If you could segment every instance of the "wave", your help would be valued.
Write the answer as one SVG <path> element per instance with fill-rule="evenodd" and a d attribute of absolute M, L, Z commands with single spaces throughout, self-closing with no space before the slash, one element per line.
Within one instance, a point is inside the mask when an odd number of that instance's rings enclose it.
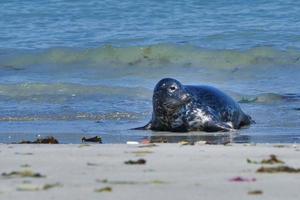
<path fill-rule="evenodd" d="M 60 65 L 86 67 L 91 66 L 96 67 L 119 66 L 145 66 L 149 67 L 154 66 L 190 66 L 213 67 L 234 67 L 257 66 L 291 65 L 300 66 L 300 51 L 296 49 L 290 49 L 282 50 L 269 47 L 258 47 L 246 50 L 217 50 L 205 49 L 187 45 L 157 44 L 159 45 L 128 47 L 116 47 L 107 45 L 102 47 L 86 49 L 70 48 L 53 48 L 45 50 L 34 50 L 14 51 L 10 50 L 5 53 L 3 49 L 0 58 L 0 69 L 21 70 L 29 66 L 39 65 Z"/>
<path fill-rule="evenodd" d="M 87 85 L 68 83 L 55 83 L 51 84 L 41 83 L 22 83 L 18 84 L 0 84 L 0 99 L 16 100 L 20 100 L 24 101 L 28 100 L 33 101 L 47 101 L 47 99 L 53 103 L 56 100 L 63 98 L 76 98 L 102 95 L 103 96 L 121 96 L 129 98 L 133 97 L 137 99 L 143 99 L 148 98 L 152 95 L 152 91 L 148 89 L 141 87 L 125 87 L 115 86 L 91 85 Z"/>
<path fill-rule="evenodd" d="M 123 112 L 114 112 L 101 114 L 99 113 L 73 112 L 75 113 L 52 113 L 51 115 L 43 114 L 40 113 L 35 115 L 27 115 L 29 114 L 22 116 L 18 115 L 12 116 L 0 116 L 0 122 L 3 121 L 17 122 L 28 121 L 68 121 L 85 120 L 96 121 L 97 123 L 101 123 L 101 121 L 109 120 L 113 121 L 126 120 L 135 120 L 139 119 L 149 113 L 145 113 Z"/>
<path fill-rule="evenodd" d="M 285 102 L 289 102 L 300 101 L 300 94 L 295 94 L 291 93 L 287 94 L 266 93 L 260 93 L 262 94 L 254 95 L 235 95 L 238 100 L 239 103 L 257 103 L 268 104 Z"/>

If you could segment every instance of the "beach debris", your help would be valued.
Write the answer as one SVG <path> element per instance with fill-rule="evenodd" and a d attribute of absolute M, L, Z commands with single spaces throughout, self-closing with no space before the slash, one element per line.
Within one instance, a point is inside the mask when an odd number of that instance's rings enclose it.
<path fill-rule="evenodd" d="M 111 184 L 124 185 L 133 185 L 140 184 L 140 182 L 134 181 L 119 181 L 121 180 L 109 181 L 108 179 L 104 179 L 102 180 L 98 179 L 95 181 L 107 184 Z"/>
<path fill-rule="evenodd" d="M 21 165 L 20 166 L 20 167 L 24 168 L 28 168 L 32 167 L 28 164 L 23 164 Z"/>
<path fill-rule="evenodd" d="M 137 146 L 140 148 L 154 147 L 159 146 L 153 143 L 149 143 L 151 144 L 144 144 Z"/>
<path fill-rule="evenodd" d="M 129 152 L 135 154 L 135 156 L 140 157 L 141 156 L 145 156 L 145 155 L 153 153 L 153 151 L 145 150 L 141 150 L 139 151 L 135 151 Z"/>
<path fill-rule="evenodd" d="M 287 166 L 279 166 L 275 167 L 261 167 L 255 172 L 260 173 L 300 173 L 300 168 L 294 168 Z"/>
<path fill-rule="evenodd" d="M 273 147 L 279 148 L 283 148 L 288 147 L 288 145 L 276 144 L 278 145 L 273 145 Z"/>
<path fill-rule="evenodd" d="M 231 182 L 255 182 L 256 180 L 256 178 L 246 178 L 238 176 L 230 179 L 228 180 Z"/>
<path fill-rule="evenodd" d="M 163 184 L 167 184 L 167 182 L 159 180 L 153 180 L 149 182 L 149 184 L 153 184 L 158 185 Z"/>
<path fill-rule="evenodd" d="M 158 137 L 156 138 L 151 138 L 150 144 L 151 143 L 168 143 L 168 139 L 165 137 Z"/>
<path fill-rule="evenodd" d="M 284 164 L 284 162 L 278 159 L 276 155 L 272 154 L 271 154 L 269 159 L 264 159 L 260 161 L 255 161 L 251 160 L 248 158 L 247 157 L 247 162 L 253 164 Z"/>
<path fill-rule="evenodd" d="M 139 159 L 137 160 L 129 160 L 124 162 L 125 164 L 132 165 L 142 165 L 146 164 L 146 160 L 144 159 Z"/>
<path fill-rule="evenodd" d="M 91 146 L 90 144 L 81 144 L 77 147 L 80 148 Z"/>
<path fill-rule="evenodd" d="M 58 183 L 50 184 L 46 184 L 42 186 L 38 185 L 31 184 L 27 183 L 28 184 L 23 184 L 17 187 L 17 190 L 20 191 L 34 191 L 47 190 L 57 187 L 62 187 L 62 184 Z"/>
<path fill-rule="evenodd" d="M 112 188 L 110 187 L 102 187 L 104 188 L 95 189 L 95 192 L 112 192 Z"/>
<path fill-rule="evenodd" d="M 23 185 L 19 185 L 17 188 L 17 191 L 38 191 L 40 190 L 40 186 L 31 184 L 21 184 Z"/>
<path fill-rule="evenodd" d="M 62 187 L 63 185 L 61 183 L 57 182 L 58 183 L 50 184 L 45 184 L 42 188 L 42 190 L 47 190 L 57 187 Z"/>
<path fill-rule="evenodd" d="M 253 191 L 249 191 L 248 194 L 251 195 L 262 195 L 263 193 L 263 191 L 261 190 L 251 190 Z"/>
<path fill-rule="evenodd" d="M 150 144 L 152 142 L 148 139 L 144 139 L 140 141 L 140 144 Z"/>
<path fill-rule="evenodd" d="M 33 153 L 29 152 L 15 152 L 16 155 L 33 155 Z"/>
<path fill-rule="evenodd" d="M 194 145 L 194 142 L 184 140 L 177 143 L 181 145 L 181 146 L 188 145 Z"/>
<path fill-rule="evenodd" d="M 103 180 L 98 179 L 95 181 L 102 183 L 108 184 L 125 185 L 147 185 L 151 184 L 156 185 L 163 184 L 167 184 L 167 182 L 159 180 L 143 181 L 129 181 L 115 180 L 101 179 Z"/>
<path fill-rule="evenodd" d="M 38 138 L 34 141 L 22 141 L 17 144 L 59 144 L 58 140 L 52 136 L 48 136 L 44 138 Z"/>
<path fill-rule="evenodd" d="M 136 145 L 140 143 L 137 141 L 127 141 L 126 144 L 131 145 Z"/>
<path fill-rule="evenodd" d="M 96 163 L 87 162 L 87 166 L 100 166 L 100 164 Z"/>
<path fill-rule="evenodd" d="M 92 137 L 88 138 L 84 137 L 81 138 L 82 142 L 89 142 L 98 143 L 102 143 L 102 138 L 98 136 L 94 136 L 96 137 Z"/>
<path fill-rule="evenodd" d="M 13 171 L 9 173 L 2 173 L 2 176 L 8 178 L 20 177 L 22 178 L 26 177 L 37 178 L 42 178 L 46 176 L 39 173 L 36 173 L 30 170 L 25 170 L 23 171 Z"/>
<path fill-rule="evenodd" d="M 207 144 L 207 141 L 203 140 L 200 140 L 194 143 L 197 145 L 203 145 Z"/>

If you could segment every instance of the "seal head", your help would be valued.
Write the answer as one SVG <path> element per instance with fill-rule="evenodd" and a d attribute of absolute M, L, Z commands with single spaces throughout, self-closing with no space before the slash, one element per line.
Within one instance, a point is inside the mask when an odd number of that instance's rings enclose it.
<path fill-rule="evenodd" d="M 153 97 L 153 111 L 151 123 L 151 129 L 154 130 L 166 131 L 183 132 L 187 131 L 186 127 L 187 128 L 184 116 L 184 113 L 186 109 L 186 105 L 191 101 L 191 96 L 186 90 L 184 86 L 178 81 L 174 79 L 170 78 L 164 78 L 158 82 L 154 90 Z"/>
<path fill-rule="evenodd" d="M 154 90 L 153 97 L 153 111 L 157 114 L 167 114 L 174 111 L 179 110 L 181 106 L 186 104 L 191 99 L 189 95 L 185 90 L 182 84 L 178 81 L 174 79 L 169 78 L 165 78 L 165 79 L 160 80 L 157 84 Z"/>

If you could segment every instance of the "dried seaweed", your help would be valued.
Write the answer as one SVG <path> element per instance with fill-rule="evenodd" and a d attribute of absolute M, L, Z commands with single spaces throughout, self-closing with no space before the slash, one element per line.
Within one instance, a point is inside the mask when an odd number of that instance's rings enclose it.
<path fill-rule="evenodd" d="M 98 179 L 95 181 L 107 184 L 125 185 L 147 185 L 151 184 L 156 185 L 163 184 L 167 184 L 167 182 L 159 180 L 143 181 L 129 181 L 115 180 L 101 179 L 103 180 Z"/>
<path fill-rule="evenodd" d="M 102 143 L 102 138 L 98 136 L 94 136 L 96 137 L 85 138 L 87 137 L 82 137 L 81 141 L 82 139 L 82 142 L 89 142 L 98 143 Z"/>
<path fill-rule="evenodd" d="M 260 173 L 300 173 L 300 168 L 294 168 L 287 166 L 279 166 L 275 167 L 261 167 L 255 172 Z"/>
<path fill-rule="evenodd" d="M 41 188 L 44 190 L 53 189 L 51 188 L 60 187 L 64 186 L 60 183 L 56 183 L 52 184 L 46 184 Z"/>
<path fill-rule="evenodd" d="M 263 193 L 263 191 L 261 190 L 252 190 L 254 191 L 249 191 L 248 194 L 251 195 L 262 195 Z"/>
<path fill-rule="evenodd" d="M 188 145 L 194 145 L 195 143 L 191 141 L 188 141 L 184 140 L 177 143 L 181 145 L 181 146 Z"/>
<path fill-rule="evenodd" d="M 158 146 L 158 145 L 151 143 L 149 144 L 144 144 L 137 147 L 141 148 L 154 147 Z"/>
<path fill-rule="evenodd" d="M 238 176 L 230 179 L 229 180 L 229 181 L 234 182 L 255 182 L 256 180 L 256 178 L 246 178 Z"/>
<path fill-rule="evenodd" d="M 27 168 L 32 167 L 28 164 L 22 164 L 24 165 L 21 165 L 19 166 L 23 168 Z"/>
<path fill-rule="evenodd" d="M 87 166 L 100 166 L 100 164 L 99 163 L 95 163 L 87 162 Z"/>
<path fill-rule="evenodd" d="M 47 190 L 57 187 L 62 187 L 62 184 L 58 183 L 53 183 L 55 184 L 46 184 L 42 186 L 30 184 L 23 184 L 17 187 L 17 190 L 20 191 L 34 191 Z"/>
<path fill-rule="evenodd" d="M 33 155 L 33 153 L 29 152 L 15 152 L 16 155 Z"/>
<path fill-rule="evenodd" d="M 39 138 L 34 141 L 22 141 L 17 144 L 59 144 L 59 141 L 55 138 L 53 136 L 49 136 L 44 138 Z"/>
<path fill-rule="evenodd" d="M 25 170 L 23 171 L 13 171 L 9 173 L 2 173 L 2 176 L 8 178 L 14 178 L 18 177 L 22 178 L 26 177 L 37 178 L 42 178 L 46 176 L 39 173 L 36 173 L 29 170 Z"/>
<path fill-rule="evenodd" d="M 146 164 L 146 160 L 144 159 L 139 159 L 137 160 L 129 160 L 124 162 L 125 164 L 132 165 L 142 165 Z"/>
<path fill-rule="evenodd" d="M 112 188 L 110 187 L 102 187 L 104 188 L 95 189 L 95 192 L 112 192 Z"/>
<path fill-rule="evenodd" d="M 278 159 L 276 155 L 272 154 L 271 154 L 269 159 L 264 159 L 260 161 L 255 161 L 251 160 L 248 158 L 247 157 L 247 162 L 253 164 L 284 164 L 284 162 Z"/>
<path fill-rule="evenodd" d="M 140 150 L 142 151 L 137 151 L 129 152 L 135 154 L 135 156 L 141 157 L 139 156 L 145 156 L 145 155 L 153 153 L 153 151 L 145 150 Z"/>

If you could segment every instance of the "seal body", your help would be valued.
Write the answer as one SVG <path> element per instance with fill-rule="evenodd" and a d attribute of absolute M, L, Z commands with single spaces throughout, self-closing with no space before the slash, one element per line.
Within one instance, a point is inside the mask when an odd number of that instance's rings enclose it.
<path fill-rule="evenodd" d="M 169 78 L 166 78 L 159 81 L 155 87 L 153 95 L 153 111 L 151 120 L 147 125 L 136 129 L 148 129 L 158 131 L 187 132 L 188 131 L 206 131 L 210 132 L 217 131 L 229 131 L 234 129 L 238 129 L 243 126 L 248 125 L 252 122 L 251 117 L 245 114 L 241 109 L 237 102 L 235 102 L 232 98 L 216 88 L 208 86 L 201 86 L 183 85 L 177 80 Z"/>

